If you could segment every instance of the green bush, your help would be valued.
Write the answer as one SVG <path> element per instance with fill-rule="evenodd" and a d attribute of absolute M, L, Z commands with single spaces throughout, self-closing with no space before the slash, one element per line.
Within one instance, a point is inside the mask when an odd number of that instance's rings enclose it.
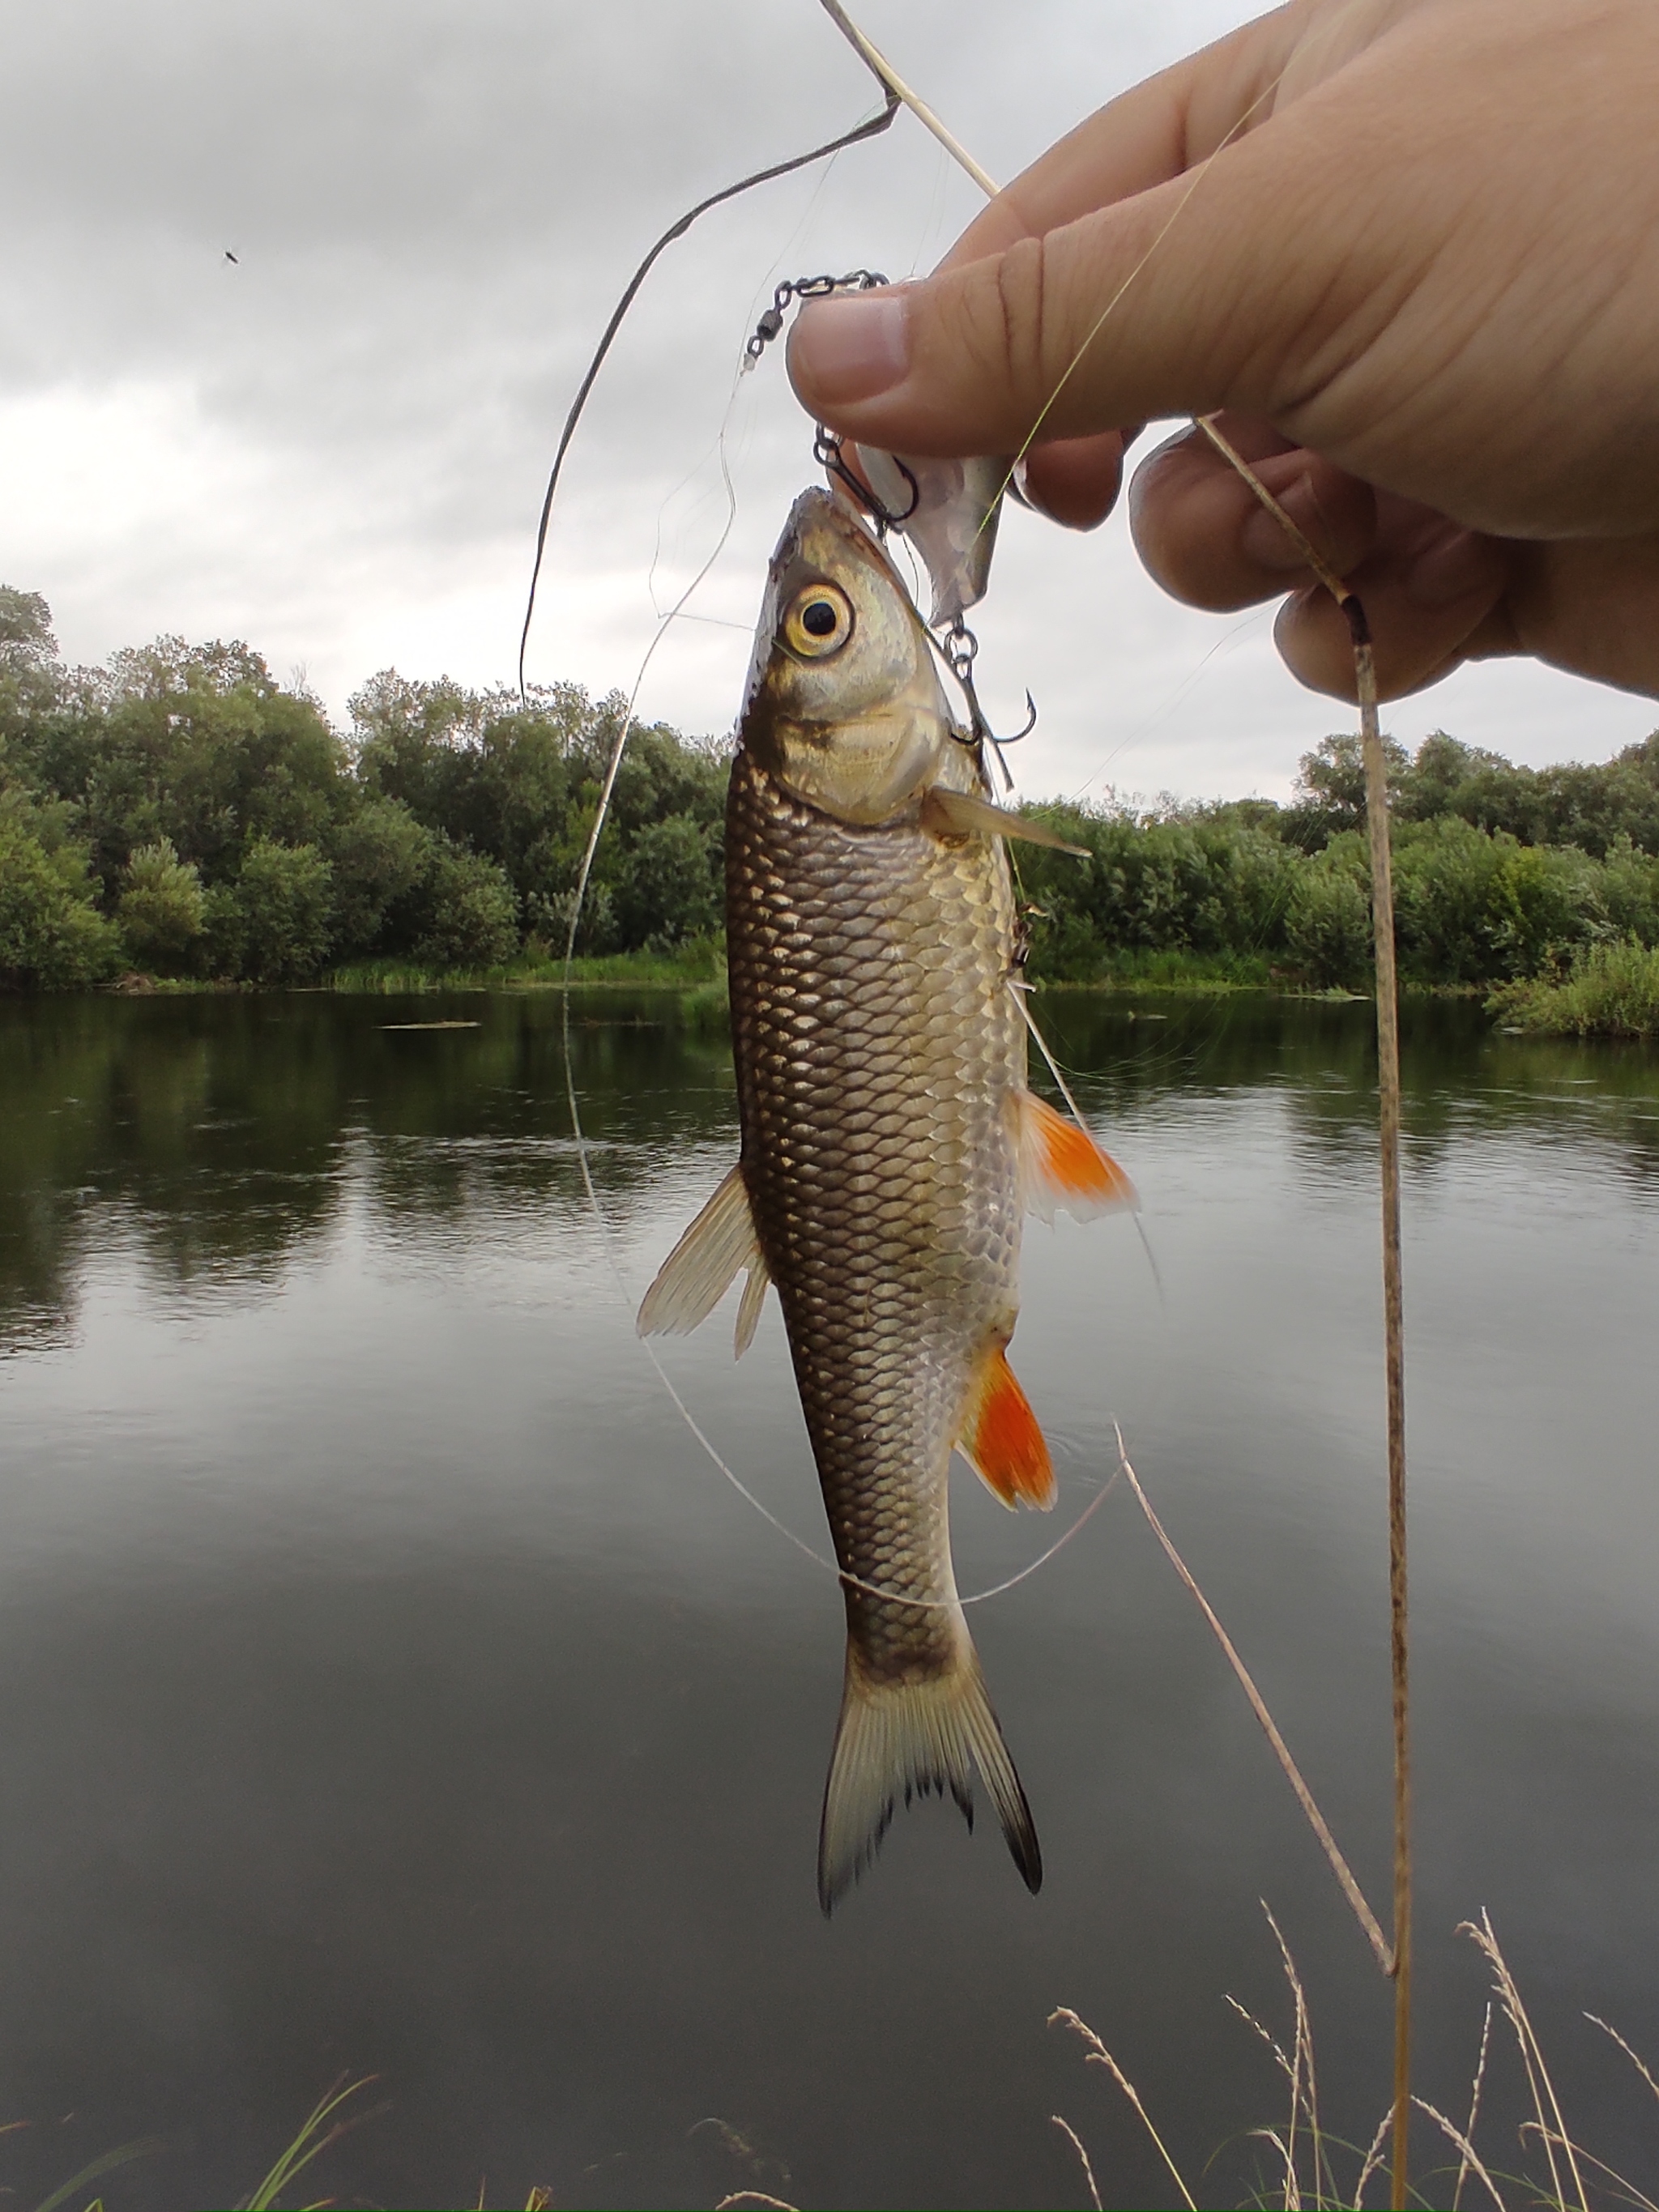
<path fill-rule="evenodd" d="M 95 908 L 83 850 L 66 842 L 53 847 L 41 838 L 18 808 L 0 805 L 0 977 L 11 988 L 55 989 L 82 988 L 109 980 L 121 967 L 122 948 L 116 929 Z"/>
<path fill-rule="evenodd" d="M 333 949 L 337 957 L 362 957 L 379 948 L 390 912 L 429 874 L 433 859 L 430 836 L 401 800 L 380 796 L 367 796 L 334 828 L 326 847 L 333 873 Z"/>
<path fill-rule="evenodd" d="M 240 971 L 264 984 L 309 981 L 321 968 L 331 944 L 331 868 L 314 844 L 288 846 L 261 836 L 250 839 L 234 888 L 244 938 Z"/>
<path fill-rule="evenodd" d="M 131 957 L 140 965 L 173 975 L 194 970 L 205 942 L 205 899 L 198 872 L 193 865 L 180 862 L 171 841 L 165 837 L 135 850 L 125 871 L 126 884 L 117 909 L 121 932 Z"/>
<path fill-rule="evenodd" d="M 1516 981 L 1492 995 L 1488 1007 L 1514 1027 L 1546 1034 L 1643 1038 L 1659 1036 L 1659 948 L 1629 941 L 1594 943 L 1579 950 L 1565 975 Z"/>
<path fill-rule="evenodd" d="M 640 830 L 623 864 L 614 894 L 616 915 L 625 944 L 659 951 L 691 939 L 712 935 L 723 923 L 724 900 L 720 841 L 712 826 L 699 823 L 690 813 L 677 813 Z"/>
<path fill-rule="evenodd" d="M 411 947 L 416 960 L 435 966 L 489 967 L 507 960 L 519 944 L 517 899 L 505 872 L 497 864 L 442 836 L 430 840 L 427 872 L 416 895 L 419 914 Z"/>
<path fill-rule="evenodd" d="M 1285 948 L 1292 966 L 1315 988 L 1348 989 L 1370 988 L 1372 962 L 1370 892 L 1362 842 L 1357 831 L 1339 834 L 1319 854 L 1299 864 L 1293 880 L 1285 918 Z"/>

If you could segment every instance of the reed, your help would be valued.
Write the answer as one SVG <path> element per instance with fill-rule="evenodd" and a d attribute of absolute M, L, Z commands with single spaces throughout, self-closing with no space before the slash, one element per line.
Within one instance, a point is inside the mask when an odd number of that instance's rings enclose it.
<path fill-rule="evenodd" d="M 1648 1039 L 1659 1036 L 1659 950 L 1631 941 L 1595 943 L 1580 951 L 1565 976 L 1526 979 L 1500 988 L 1487 1001 L 1489 1009 L 1510 1028 L 1540 1034 Z"/>

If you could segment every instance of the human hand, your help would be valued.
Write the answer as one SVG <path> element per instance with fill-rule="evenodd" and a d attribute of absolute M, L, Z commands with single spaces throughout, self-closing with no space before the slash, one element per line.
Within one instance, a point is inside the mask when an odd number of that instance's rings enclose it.
<path fill-rule="evenodd" d="M 1114 101 L 1049 151 L 989 206 L 930 281 L 811 305 L 791 335 L 790 371 L 805 404 L 843 434 L 891 450 L 958 453 L 1029 450 L 1026 487 L 1036 503 L 1077 526 L 1099 520 L 1115 500 L 1125 441 L 1148 418 L 1224 410 L 1219 426 L 1366 603 L 1385 696 L 1420 688 L 1468 658 L 1523 653 L 1636 691 L 1659 692 L 1659 191 L 1650 123 L 1659 92 L 1659 30 L 1647 0 L 1296 0 Z M 1136 542 L 1152 573 L 1176 596 L 1204 607 L 1234 608 L 1291 591 L 1277 635 L 1291 670 L 1315 689 L 1352 696 L 1347 626 L 1244 483 L 1200 434 L 1188 432 L 1141 466 L 1130 501 Z"/>

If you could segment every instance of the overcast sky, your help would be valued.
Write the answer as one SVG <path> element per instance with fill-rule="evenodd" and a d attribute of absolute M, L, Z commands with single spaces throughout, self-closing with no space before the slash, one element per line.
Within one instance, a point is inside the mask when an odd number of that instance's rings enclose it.
<path fill-rule="evenodd" d="M 333 713 L 378 668 L 486 684 L 511 676 L 542 483 L 572 390 L 617 293 L 649 240 L 696 197 L 847 126 L 873 106 L 870 82 L 812 0 L 0 0 L 5 274 L 0 283 L 0 580 L 46 594 L 67 656 L 89 661 L 163 631 L 246 639 L 284 678 L 301 668 Z M 927 268 L 979 204 L 974 189 L 908 116 L 884 137 L 714 213 L 665 256 L 620 338 L 574 447 L 550 547 L 531 673 L 629 690 L 665 607 L 714 550 L 735 505 L 724 550 L 650 665 L 641 709 L 694 732 L 730 727 L 769 552 L 793 495 L 811 477 L 811 430 L 789 395 L 780 349 L 739 381 L 741 343 L 779 277 L 869 264 L 897 276 Z M 1270 647 L 1270 613 L 1216 618 L 1176 608 L 1139 571 L 1120 520 L 1083 539 L 1011 514 L 988 603 L 977 617 L 987 704 L 1012 725 L 1029 684 L 1043 717 L 1019 763 L 1027 790 L 1283 795 L 1302 751 L 1344 718 L 1285 675 Z M 865 0 L 855 12 L 993 174 L 1006 177 L 1123 86 L 1243 19 L 1228 0 Z M 1408 743 L 1439 726 L 1528 761 L 1604 757 L 1659 723 L 1659 708 L 1534 667 L 1467 671 L 1389 717 Z"/>

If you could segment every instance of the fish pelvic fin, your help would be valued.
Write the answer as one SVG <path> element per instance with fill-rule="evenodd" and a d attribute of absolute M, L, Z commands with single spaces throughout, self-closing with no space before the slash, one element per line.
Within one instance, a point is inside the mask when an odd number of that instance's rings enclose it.
<path fill-rule="evenodd" d="M 826 1788 L 818 1859 L 818 1899 L 826 1916 L 870 1864 L 893 1817 L 898 1800 L 934 1792 L 952 1796 L 973 1829 L 973 1775 L 976 1767 L 999 1819 L 1005 1839 L 1028 1890 L 1036 1894 L 1042 1880 L 1041 1852 L 1029 1806 L 986 1692 L 976 1655 L 964 1627 L 957 1662 L 929 1680 L 878 1684 L 865 1674 L 850 1648 L 841 1713 Z"/>
<path fill-rule="evenodd" d="M 734 1330 L 734 1357 L 740 1358 L 752 1342 L 765 1301 L 766 1293 L 770 1282 L 769 1272 L 757 1251 L 749 1267 L 740 1302 Z"/>
<path fill-rule="evenodd" d="M 766 1273 L 740 1164 L 733 1167 L 673 1248 L 646 1294 L 635 1321 L 639 1335 L 690 1333 L 711 1313 L 740 1270 L 749 1269 L 750 1280 L 744 1304 L 747 1313 L 757 1270 L 763 1297 Z M 759 1309 L 758 1298 L 749 1318 L 748 1335 L 752 1335 Z M 740 1313 L 738 1349 L 740 1353 L 747 1341 Z"/>
<path fill-rule="evenodd" d="M 975 1377 L 957 1447 L 990 1492 L 1012 1510 L 1020 1502 L 1046 1511 L 1053 1507 L 1058 1492 L 1049 1451 L 1036 1417 L 1008 1363 L 1003 1346 L 995 1343 L 985 1352 Z"/>
<path fill-rule="evenodd" d="M 1018 1146 L 1022 1195 L 1028 1209 L 1051 1224 L 1058 1211 L 1066 1210 L 1082 1221 L 1139 1204 L 1132 1180 L 1079 1122 L 1066 1117 L 1029 1089 L 1018 1094 Z"/>

